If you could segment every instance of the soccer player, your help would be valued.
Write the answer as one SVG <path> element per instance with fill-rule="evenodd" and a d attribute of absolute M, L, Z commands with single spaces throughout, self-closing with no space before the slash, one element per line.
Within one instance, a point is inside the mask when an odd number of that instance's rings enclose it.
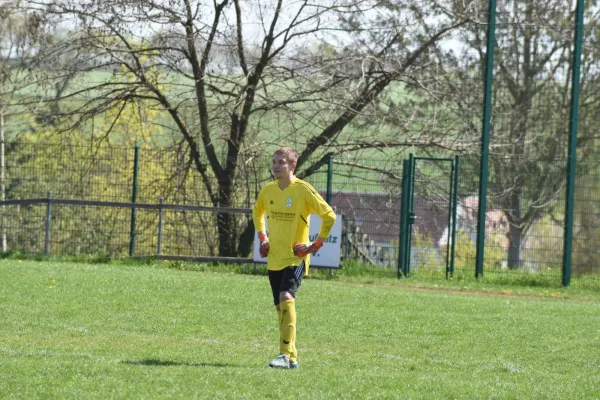
<path fill-rule="evenodd" d="M 315 253 L 322 247 L 332 228 L 336 218 L 334 211 L 310 184 L 294 176 L 298 156 L 296 151 L 289 147 L 282 147 L 275 152 L 272 161 L 272 171 L 276 180 L 265 185 L 260 191 L 253 210 L 253 219 L 260 243 L 260 255 L 267 258 L 267 266 L 270 285 L 278 315 L 280 335 L 280 355 L 270 362 L 269 366 L 276 368 L 297 368 L 296 329 L 296 319 L 295 298 L 303 277 L 308 274 L 311 253 Z M 322 222 L 319 234 L 314 243 L 309 243 L 309 217 L 312 212 L 321 218 Z M 264 218 L 265 212 L 268 218 L 269 238 L 267 235 Z"/>

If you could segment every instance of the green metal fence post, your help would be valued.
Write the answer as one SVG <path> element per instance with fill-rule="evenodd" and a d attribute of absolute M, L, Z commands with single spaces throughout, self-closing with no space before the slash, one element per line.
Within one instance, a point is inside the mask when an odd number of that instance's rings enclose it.
<path fill-rule="evenodd" d="M 404 269 L 406 246 L 405 247 L 407 219 L 408 197 L 408 177 L 409 161 L 404 159 L 403 163 L 402 180 L 401 185 L 402 191 L 401 195 L 400 216 L 399 242 L 398 251 L 398 278 L 401 278 L 404 274 Z"/>
<path fill-rule="evenodd" d="M 454 206 L 453 208 L 454 190 L 454 180 L 455 168 L 454 161 L 450 161 L 451 171 L 450 178 L 449 197 L 448 214 L 447 229 L 446 255 L 446 259 L 445 274 L 447 280 L 450 276 L 450 251 L 452 243 L 452 239 L 453 214 Z"/>
<path fill-rule="evenodd" d="M 157 256 L 161 255 L 162 246 L 163 226 L 163 217 L 164 211 L 162 207 L 164 203 L 164 197 L 161 197 L 160 199 L 159 218 L 158 227 L 157 248 Z"/>
<path fill-rule="evenodd" d="M 580 84 L 580 77 L 583 29 L 584 17 L 584 0 L 578 0 L 576 8 L 576 16 L 574 38 L 574 50 L 572 64 L 572 71 L 571 102 L 569 126 L 568 154 L 567 167 L 567 187 L 565 213 L 563 257 L 562 282 L 563 286 L 568 286 L 570 283 L 572 268 L 572 249 L 574 210 L 576 159 L 578 124 Z"/>
<path fill-rule="evenodd" d="M 412 226 L 414 223 L 416 217 L 414 213 L 414 193 L 416 169 L 416 162 L 415 158 L 413 154 L 409 154 L 409 176 L 408 183 L 409 187 L 407 192 L 408 198 L 408 203 L 409 207 L 407 211 L 407 228 L 406 241 L 405 264 L 405 275 L 408 275 L 410 272 L 410 266 L 412 246 Z"/>
<path fill-rule="evenodd" d="M 486 61 L 484 88 L 483 120 L 482 125 L 481 154 L 478 215 L 475 277 L 478 278 L 483 275 L 483 266 L 485 247 L 485 227 L 488 174 L 489 140 L 491 125 L 491 109 L 493 78 L 494 54 L 496 11 L 496 0 L 489 0 L 488 9 L 488 21 L 487 38 Z"/>
<path fill-rule="evenodd" d="M 327 187 L 326 200 L 329 205 L 331 205 L 332 199 L 332 186 L 333 164 L 333 155 L 330 153 L 328 156 L 328 161 L 327 182 Z"/>
<path fill-rule="evenodd" d="M 455 258 L 456 236 L 457 215 L 458 193 L 458 186 L 460 170 L 460 157 L 455 155 L 454 169 L 455 169 L 453 186 L 454 185 L 453 195 L 452 226 L 452 239 L 450 261 L 450 275 L 453 276 L 455 263 L 454 264 Z"/>
<path fill-rule="evenodd" d="M 139 146 L 136 146 L 134 150 L 134 166 L 133 173 L 132 196 L 132 203 L 136 203 L 137 195 L 138 178 L 139 158 Z M 131 213 L 130 241 L 129 244 L 129 257 L 133 256 L 134 253 L 135 243 L 136 213 L 136 208 L 132 206 Z"/>
<path fill-rule="evenodd" d="M 44 254 L 49 254 L 50 237 L 51 227 L 51 213 L 52 193 L 48 192 L 47 204 L 46 209 L 45 232 Z"/>

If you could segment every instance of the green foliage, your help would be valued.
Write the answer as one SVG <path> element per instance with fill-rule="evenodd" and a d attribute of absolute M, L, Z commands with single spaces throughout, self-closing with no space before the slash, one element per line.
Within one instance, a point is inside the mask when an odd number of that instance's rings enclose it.
<path fill-rule="evenodd" d="M 552 216 L 548 215 L 536 223 L 530 230 L 527 236 L 522 256 L 524 261 L 533 269 L 539 271 L 546 271 L 553 270 L 559 274 L 562 266 L 562 259 L 563 237 L 564 229 L 561 223 L 558 223 Z M 578 253 L 577 249 L 573 255 Z"/>
<path fill-rule="evenodd" d="M 90 119 L 63 120 L 60 126 L 44 125 L 32 119 L 28 123 L 36 133 L 19 136 L 7 157 L 7 199 L 45 198 L 50 191 L 54 198 L 128 202 L 132 201 L 133 184 L 134 146 L 141 146 L 136 201 L 140 203 L 158 203 L 161 196 L 167 204 L 177 204 L 215 206 L 215 199 L 209 197 L 208 184 L 216 188 L 217 182 L 210 170 L 204 174 L 210 182 L 205 181 L 189 158 L 189 149 L 184 146 L 168 149 L 151 147 L 155 137 L 162 135 L 160 120 L 165 118 L 165 112 L 149 101 L 124 97 Z M 53 206 L 51 252 L 74 254 L 88 254 L 125 255 L 129 249 L 131 210 L 93 207 Z M 180 255 L 214 255 L 218 246 L 215 214 L 180 211 L 165 211 L 163 230 L 163 252 Z M 9 249 L 17 248 L 29 253 L 37 253 L 43 249 L 43 239 L 45 208 L 40 206 L 13 207 L 9 214 Z M 155 254 L 157 246 L 158 211 L 138 211 L 136 225 L 136 254 Z M 256 172 L 256 163 L 250 162 L 243 155 L 239 158 L 244 167 L 238 168 L 238 178 L 232 201 L 232 207 L 249 207 L 258 189 L 248 182 L 247 176 Z M 103 74 L 96 83 L 111 82 L 126 91 L 136 78 L 124 68 L 120 73 Z M 171 84 L 156 67 L 149 67 L 145 72 L 147 79 L 160 90 L 169 91 Z M 234 215 L 231 228 L 231 232 L 241 232 L 248 224 L 248 215 Z M 155 53 L 147 52 L 139 62 L 152 64 Z M 77 108 L 84 100 L 78 99 L 67 106 Z M 25 229 L 16 229 L 17 224 Z"/>
<path fill-rule="evenodd" d="M 474 271 L 476 259 L 476 243 L 471 240 L 471 232 L 467 232 L 462 229 L 457 229 L 455 251 L 455 270 Z M 501 237 L 497 234 L 493 234 L 486 237 L 486 247 L 484 257 L 484 271 L 492 271 L 502 269 L 502 261 L 505 260 L 505 254 L 504 243 L 500 241 Z"/>
<path fill-rule="evenodd" d="M 587 162 L 579 167 L 584 170 L 590 170 L 590 172 L 584 175 L 576 181 L 574 221 L 572 264 L 573 262 L 573 274 L 576 276 L 582 276 L 597 273 L 600 262 L 600 252 L 597 244 L 600 237 L 600 232 L 598 228 L 598 215 L 600 215 L 600 188 L 596 183 L 598 180 L 597 166 L 595 169 L 590 168 L 590 164 Z"/>
<path fill-rule="evenodd" d="M 424 270 L 434 274 L 445 273 L 445 253 L 435 244 L 431 234 L 426 233 L 422 233 L 417 229 L 413 229 L 411 236 L 411 241 L 412 247 L 410 265 L 411 273 L 419 269 L 419 273 L 424 273 Z"/>

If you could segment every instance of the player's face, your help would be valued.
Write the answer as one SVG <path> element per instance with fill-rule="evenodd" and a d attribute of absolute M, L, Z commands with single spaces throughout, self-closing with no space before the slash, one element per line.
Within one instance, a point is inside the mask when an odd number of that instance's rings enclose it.
<path fill-rule="evenodd" d="M 282 177 L 286 177 L 293 173 L 296 163 L 291 163 L 287 160 L 285 156 L 282 156 L 276 153 L 273 158 L 272 167 L 272 171 L 275 178 L 278 179 Z"/>

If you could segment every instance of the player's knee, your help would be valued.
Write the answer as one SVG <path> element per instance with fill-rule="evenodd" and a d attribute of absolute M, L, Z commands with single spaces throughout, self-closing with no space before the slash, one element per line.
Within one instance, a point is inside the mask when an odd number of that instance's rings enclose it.
<path fill-rule="evenodd" d="M 289 292 L 285 291 L 284 292 L 280 292 L 279 297 L 280 302 L 286 301 L 289 300 L 294 300 L 294 296 Z"/>

